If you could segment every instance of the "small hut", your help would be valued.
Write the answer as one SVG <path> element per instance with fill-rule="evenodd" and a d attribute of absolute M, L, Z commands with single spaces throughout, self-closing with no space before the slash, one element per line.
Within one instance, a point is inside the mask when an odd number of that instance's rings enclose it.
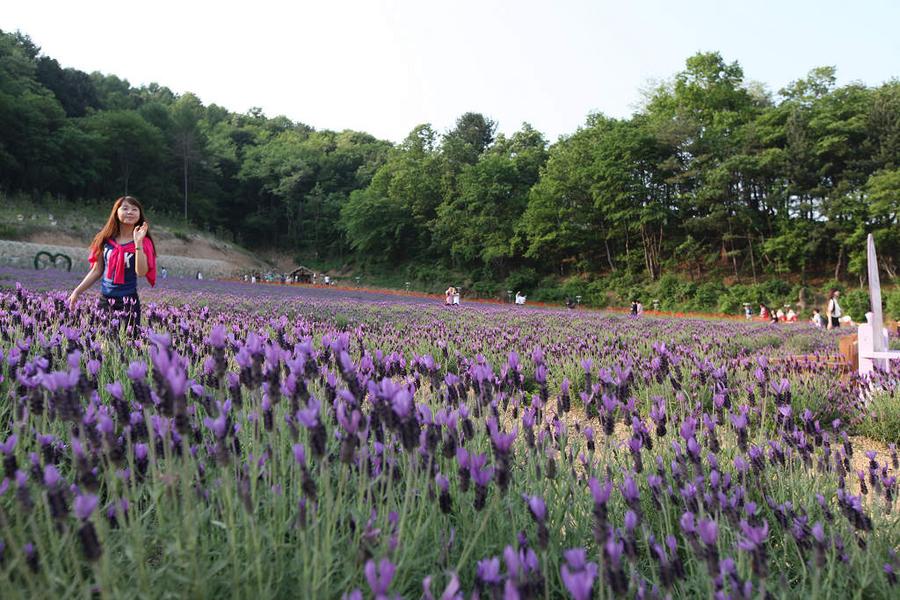
<path fill-rule="evenodd" d="M 289 273 L 290 281 L 298 283 L 312 283 L 314 274 L 313 270 L 303 266 L 300 266 Z"/>

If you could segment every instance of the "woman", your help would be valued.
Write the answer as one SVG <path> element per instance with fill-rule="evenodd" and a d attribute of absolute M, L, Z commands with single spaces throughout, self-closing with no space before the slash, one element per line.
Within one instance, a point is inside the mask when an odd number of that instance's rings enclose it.
<path fill-rule="evenodd" d="M 842 311 L 838 301 L 840 293 L 837 289 L 832 289 L 829 294 L 828 301 L 826 308 L 827 329 L 839 328 L 841 324 Z"/>
<path fill-rule="evenodd" d="M 454 302 L 457 292 L 455 287 L 451 285 L 445 292 L 445 304 L 448 306 L 452 306 Z"/>
<path fill-rule="evenodd" d="M 137 277 L 146 277 L 152 287 L 156 283 L 156 257 L 154 244 L 149 234 L 149 224 L 145 219 L 142 206 L 133 196 L 123 196 L 116 200 L 106 224 L 95 237 L 90 247 L 89 261 L 92 267 L 89 272 L 68 298 L 68 305 L 73 309 L 81 294 L 99 279 L 101 283 L 101 305 L 112 311 L 124 311 L 126 315 L 125 325 L 139 326 L 140 322 L 140 303 L 137 291 Z"/>

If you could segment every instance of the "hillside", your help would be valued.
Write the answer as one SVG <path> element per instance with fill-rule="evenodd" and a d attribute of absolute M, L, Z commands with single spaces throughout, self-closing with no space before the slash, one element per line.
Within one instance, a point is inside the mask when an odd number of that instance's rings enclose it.
<path fill-rule="evenodd" d="M 26 267 L 32 264 L 35 254 L 40 251 L 65 254 L 72 258 L 74 270 L 86 254 L 89 244 L 107 215 L 105 207 L 87 204 L 77 209 L 71 205 L 53 202 L 32 203 L 27 201 L 5 198 L 0 207 L 0 264 Z M 161 216 L 151 221 L 151 232 L 157 247 L 161 265 L 165 265 L 172 275 L 192 276 L 199 270 L 208 275 L 223 277 L 235 276 L 248 271 L 273 269 L 273 265 L 234 243 L 224 240 L 212 233 L 200 231 L 167 217 Z"/>

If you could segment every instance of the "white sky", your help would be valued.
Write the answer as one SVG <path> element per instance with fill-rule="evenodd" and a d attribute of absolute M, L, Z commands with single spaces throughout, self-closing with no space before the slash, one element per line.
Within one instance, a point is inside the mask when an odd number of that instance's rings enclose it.
<path fill-rule="evenodd" d="M 773 92 L 817 66 L 836 65 L 840 84 L 855 80 L 874 86 L 900 74 L 900 2 L 889 0 L 719 0 L 544 0 L 443 0 L 216 1 L 2 0 L 0 30 L 20 30 L 63 66 L 118 75 L 136 86 L 156 82 L 180 94 L 191 90 L 206 104 L 216 103 L 238 113 L 258 105 L 269 117 L 282 114 L 317 128 L 361 130 L 397 142 L 418 124 L 428 122 L 445 132 L 464 111 L 479 111 L 498 122 L 500 131 L 512 133 L 526 120 L 553 141 L 560 135 L 574 132 L 594 110 L 622 118 L 632 113 L 648 81 L 668 78 L 683 68 L 685 59 L 697 51 L 719 50 L 728 62 L 738 60 L 748 80 L 761 81 Z"/>

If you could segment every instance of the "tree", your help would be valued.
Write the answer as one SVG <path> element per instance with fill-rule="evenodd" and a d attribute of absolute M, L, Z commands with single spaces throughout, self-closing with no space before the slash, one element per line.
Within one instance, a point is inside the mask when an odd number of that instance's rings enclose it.
<path fill-rule="evenodd" d="M 40 189 L 44 181 L 45 167 L 56 164 L 58 160 L 54 138 L 55 132 L 65 123 L 65 114 L 57 99 L 45 88 L 36 81 L 36 67 L 33 58 L 39 50 L 33 45 L 28 37 L 20 34 L 11 35 L 0 32 L 0 176 L 5 184 L 12 188 L 31 191 Z"/>
<path fill-rule="evenodd" d="M 134 111 L 101 111 L 87 118 L 83 123 L 87 132 L 98 136 L 102 148 L 101 159 L 106 162 L 105 177 L 106 182 L 102 186 L 102 194 L 141 194 L 145 191 L 150 191 L 152 179 L 160 174 L 165 165 L 165 141 L 161 132 Z"/>
<path fill-rule="evenodd" d="M 65 111 L 67 117 L 81 117 L 101 106 L 93 81 L 87 73 L 74 69 L 62 69 L 56 60 L 42 55 L 37 61 L 36 77 L 39 82 L 53 92 Z"/>
<path fill-rule="evenodd" d="M 464 167 L 458 178 L 458 195 L 446 198 L 438 208 L 435 224 L 436 236 L 441 239 L 453 258 L 462 263 L 480 263 L 502 278 L 509 269 L 511 260 L 518 256 L 521 250 L 517 241 L 517 226 L 528 204 L 529 189 L 538 181 L 541 168 L 546 161 L 546 142 L 541 134 L 527 124 L 509 139 L 501 136 L 491 148 L 486 151 L 476 163 Z"/>
<path fill-rule="evenodd" d="M 183 181 L 184 215 L 186 221 L 188 218 L 188 193 L 189 173 L 191 164 L 201 159 L 205 153 L 205 137 L 198 126 L 203 114 L 203 105 L 195 95 L 188 93 L 182 96 L 177 100 L 172 108 L 172 116 L 175 150 L 182 167 Z"/>
<path fill-rule="evenodd" d="M 592 266 L 597 270 L 600 256 L 612 271 L 617 269 L 610 244 L 613 234 L 603 212 L 595 202 L 593 191 L 596 179 L 593 166 L 596 149 L 615 122 L 600 115 L 592 115 L 588 120 L 586 126 L 568 138 L 563 138 L 549 149 L 547 161 L 538 180 L 529 192 L 528 203 L 518 226 L 526 241 L 525 256 L 537 260 L 552 272 L 563 274 L 566 264 L 579 264 L 584 268 Z"/>

